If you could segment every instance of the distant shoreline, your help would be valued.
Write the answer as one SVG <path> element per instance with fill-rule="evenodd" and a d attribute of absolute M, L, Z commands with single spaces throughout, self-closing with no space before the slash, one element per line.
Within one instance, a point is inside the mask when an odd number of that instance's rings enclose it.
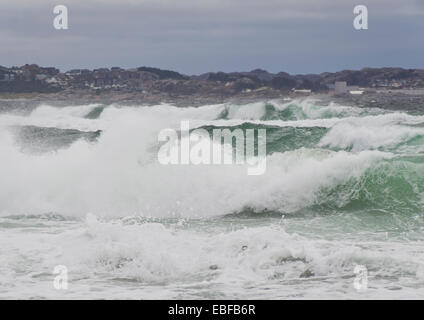
<path fill-rule="evenodd" d="M 82 104 L 93 103 L 110 104 L 117 103 L 125 105 L 157 105 L 163 103 L 171 104 L 179 107 L 200 106 L 209 104 L 230 103 L 245 103 L 287 98 L 294 99 L 316 99 L 327 102 L 347 103 L 352 105 L 361 106 L 387 108 L 389 103 L 395 109 L 402 107 L 396 103 L 403 103 L 403 108 L 412 109 L 424 109 L 424 89 L 413 89 L 401 90 L 383 90 L 358 96 L 347 95 L 341 96 L 336 96 L 329 93 L 320 93 L 307 95 L 287 94 L 288 93 L 275 92 L 271 94 L 259 94 L 251 93 L 239 94 L 227 97 L 205 96 L 198 95 L 186 96 L 169 96 L 161 94 L 154 95 L 131 93 L 133 94 L 102 93 L 98 95 L 88 94 L 84 92 L 65 93 L 0 93 L 0 101 L 11 102 L 15 101 L 38 102 L 49 102 L 63 104 Z"/>
<path fill-rule="evenodd" d="M 298 74 L 292 75 L 285 72 L 273 73 L 260 69 L 244 72 L 210 72 L 196 76 L 185 75 L 171 70 L 165 70 L 149 67 L 126 69 L 118 67 L 93 69 L 76 69 L 63 72 L 54 67 L 41 67 L 35 64 L 27 64 L 23 66 L 7 68 L 0 66 L 0 99 L 22 99 L 67 101 L 72 100 L 106 103 L 131 103 L 152 105 L 164 102 L 181 106 L 191 105 L 196 106 L 208 104 L 238 101 L 254 101 L 290 97 L 321 96 L 333 92 L 344 94 L 367 95 L 371 94 L 398 95 L 424 95 L 424 69 L 406 69 L 393 67 L 379 68 L 364 68 L 360 70 L 346 70 L 316 74 Z"/>

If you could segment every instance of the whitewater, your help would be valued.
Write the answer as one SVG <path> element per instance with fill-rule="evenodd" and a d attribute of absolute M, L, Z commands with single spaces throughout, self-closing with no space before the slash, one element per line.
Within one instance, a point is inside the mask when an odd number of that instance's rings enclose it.
<path fill-rule="evenodd" d="M 0 299 L 333 299 L 424 299 L 424 112 L 360 107 L 328 103 L 312 99 L 299 99 L 288 101 L 274 100 L 240 104 L 229 103 L 182 108 L 166 104 L 151 106 L 134 106 L 93 104 L 61 106 L 41 102 L 25 108 L 1 109 L 0 118 Z M 158 162 L 158 133 L 165 128 L 179 129 L 182 121 L 190 121 L 191 128 L 202 128 L 210 131 L 217 128 L 266 129 L 267 168 L 263 175 L 247 176 L 247 165 L 163 165 Z M 67 267 L 69 284 L 66 291 L 54 288 L 54 268 L 59 265 Z M 362 291 L 354 287 L 357 265 L 366 267 L 368 274 L 368 287 Z"/>

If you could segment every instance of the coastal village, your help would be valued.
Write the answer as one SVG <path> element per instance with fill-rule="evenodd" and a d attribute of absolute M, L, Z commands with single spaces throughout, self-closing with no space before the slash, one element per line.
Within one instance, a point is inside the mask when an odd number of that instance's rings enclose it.
<path fill-rule="evenodd" d="M 360 95 L 381 90 L 424 89 L 424 70 L 395 68 L 367 68 L 357 71 L 344 70 L 339 72 L 303 75 L 293 75 L 283 72 L 275 74 L 259 69 L 248 72 L 238 72 L 228 73 L 220 72 L 191 76 L 184 75 L 177 72 L 148 67 L 125 69 L 118 67 L 93 69 L 76 69 L 63 72 L 54 67 L 41 67 L 35 64 L 27 64 L 20 67 L 0 67 L 0 93 L 31 93 L 86 92 L 94 94 L 100 94 L 105 92 L 179 95 L 179 96 L 204 95 L 227 97 L 239 94 L 267 94 L 280 92 L 296 95 L 309 95 L 314 93 L 327 92 L 337 95 Z"/>

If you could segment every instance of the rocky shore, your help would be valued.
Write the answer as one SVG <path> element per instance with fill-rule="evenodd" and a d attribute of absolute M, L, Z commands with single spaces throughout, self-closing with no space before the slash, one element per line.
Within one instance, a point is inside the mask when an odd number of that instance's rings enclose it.
<path fill-rule="evenodd" d="M 246 72 L 212 72 L 194 76 L 184 75 L 174 71 L 145 67 L 130 69 L 124 69 L 117 67 L 91 70 L 81 69 L 72 70 L 62 73 L 57 68 L 34 65 L 8 68 L 0 67 L 0 99 L 9 100 L 24 99 L 34 101 L 55 101 L 59 103 L 87 103 L 151 105 L 166 103 L 182 106 L 192 106 L 228 102 L 244 102 L 292 97 L 321 96 L 356 104 L 376 106 L 387 105 L 395 107 L 398 103 L 419 104 L 424 90 L 424 70 L 418 69 L 386 68 L 365 68 L 361 70 L 347 70 L 331 73 L 292 75 L 284 72 L 272 73 L 259 69 Z M 354 96 L 347 94 L 332 97 L 336 83 L 344 83 L 359 90 L 364 95 Z"/>
<path fill-rule="evenodd" d="M 132 105 L 154 105 L 166 103 L 181 107 L 223 103 L 243 103 L 276 99 L 315 98 L 327 102 L 333 101 L 342 104 L 364 107 L 376 107 L 392 109 L 424 110 L 424 70 L 395 68 L 365 68 L 361 70 L 347 70 L 331 73 L 300 75 L 292 75 L 283 72 L 272 73 L 259 69 L 248 72 L 240 72 L 226 73 L 222 72 L 208 73 L 196 76 L 187 76 L 174 71 L 145 67 L 133 69 L 109 68 L 90 70 L 73 70 L 63 73 L 53 67 L 45 68 L 34 65 L 10 68 L 0 67 L 0 110 L 13 109 L 47 103 L 58 105 L 81 105 L 89 103 Z M 337 94 L 333 85 L 339 81 L 357 88 L 361 94 Z"/>

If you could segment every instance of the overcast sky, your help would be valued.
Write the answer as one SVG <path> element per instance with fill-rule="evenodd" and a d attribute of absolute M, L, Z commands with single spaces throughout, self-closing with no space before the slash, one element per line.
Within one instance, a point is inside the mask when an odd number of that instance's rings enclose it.
<path fill-rule="evenodd" d="M 187 74 L 198 74 L 209 71 L 248 71 L 259 67 L 272 72 L 285 71 L 291 73 L 315 73 L 345 69 L 359 69 L 364 67 L 399 66 L 409 68 L 424 68 L 424 0 L 199 0 L 0 0 L 0 65 L 8 66 L 35 63 L 45 66 L 55 66 L 64 71 L 74 68 L 89 68 L 119 66 L 126 68 L 141 66 L 151 66 L 175 70 Z M 359 4 L 367 5 L 369 12 L 369 30 L 356 31 L 353 27 L 353 8 Z M 53 29 L 54 5 L 65 4 L 69 11 L 69 30 L 57 30 Z"/>

